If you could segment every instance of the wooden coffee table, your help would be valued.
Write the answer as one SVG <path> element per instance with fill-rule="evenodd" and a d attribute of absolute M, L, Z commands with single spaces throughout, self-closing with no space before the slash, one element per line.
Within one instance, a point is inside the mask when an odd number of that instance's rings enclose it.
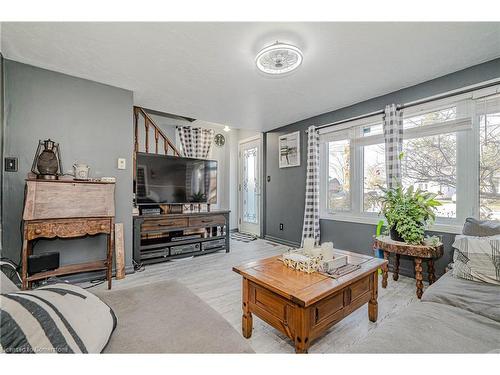
<path fill-rule="evenodd" d="M 378 307 L 377 303 L 378 279 L 378 269 L 386 265 L 386 260 L 376 258 L 346 251 L 336 250 L 336 252 L 348 255 L 349 263 L 361 264 L 359 269 L 337 279 L 332 278 L 320 273 L 308 274 L 288 268 L 282 262 L 279 256 L 263 259 L 232 268 L 243 277 L 242 300 L 243 315 L 242 320 L 242 328 L 243 336 L 247 338 L 251 337 L 252 331 L 252 313 L 257 316 L 292 339 L 297 353 L 307 353 L 312 342 L 332 326 L 357 309 L 368 302 L 368 319 L 373 322 L 377 321 Z"/>

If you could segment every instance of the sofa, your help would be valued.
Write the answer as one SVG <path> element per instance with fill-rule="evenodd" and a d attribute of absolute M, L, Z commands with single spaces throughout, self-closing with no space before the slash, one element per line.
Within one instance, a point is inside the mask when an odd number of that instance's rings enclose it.
<path fill-rule="evenodd" d="M 497 285 L 455 278 L 450 270 L 426 290 L 421 300 L 411 304 L 397 316 L 382 322 L 378 328 L 364 340 L 349 348 L 348 352 L 353 353 L 477 353 L 500 352 L 500 286 Z"/>

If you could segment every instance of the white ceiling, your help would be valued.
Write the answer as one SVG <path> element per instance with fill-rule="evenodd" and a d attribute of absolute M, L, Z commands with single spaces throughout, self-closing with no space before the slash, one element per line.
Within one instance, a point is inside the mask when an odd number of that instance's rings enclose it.
<path fill-rule="evenodd" d="M 495 58 L 500 57 L 500 23 L 2 23 L 2 51 L 6 58 L 132 90 L 135 104 L 157 110 L 246 129 L 268 130 L 403 88 Z M 259 49 L 277 40 L 297 45 L 304 51 L 303 65 L 291 75 L 271 79 L 258 72 L 253 61 Z"/>

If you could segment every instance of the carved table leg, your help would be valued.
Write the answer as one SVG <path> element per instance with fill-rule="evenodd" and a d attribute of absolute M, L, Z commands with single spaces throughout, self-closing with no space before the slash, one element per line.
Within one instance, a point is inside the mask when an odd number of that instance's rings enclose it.
<path fill-rule="evenodd" d="M 114 222 L 112 219 L 110 223 L 111 231 L 108 235 L 107 244 L 107 258 L 106 263 L 107 267 L 106 274 L 108 289 L 111 289 L 112 285 L 112 266 L 113 262 L 114 240 Z"/>
<path fill-rule="evenodd" d="M 368 312 L 369 320 L 372 322 L 376 322 L 378 317 L 378 304 L 377 300 L 378 296 L 378 272 L 374 272 L 372 275 L 371 282 L 372 286 L 371 297 L 368 304 Z"/>
<path fill-rule="evenodd" d="M 398 280 L 399 276 L 400 257 L 400 254 L 396 254 L 394 267 L 393 280 L 396 281 Z"/>
<path fill-rule="evenodd" d="M 249 307 L 249 282 L 247 278 L 243 278 L 243 283 L 242 306 L 243 310 L 242 321 L 242 333 L 245 338 L 250 338 L 252 334 L 253 321 L 251 313 Z"/>
<path fill-rule="evenodd" d="M 382 287 L 385 288 L 387 287 L 388 269 L 388 263 L 383 266 L 382 267 Z M 384 252 L 384 258 L 385 260 L 389 260 L 389 252 L 385 251 Z"/>
<path fill-rule="evenodd" d="M 422 279 L 423 281 L 422 270 L 422 259 L 417 257 L 416 257 L 414 261 L 415 261 L 415 268 L 416 288 L 417 288 L 416 293 L 419 300 L 422 296 L 423 292 L 423 284 Z"/>
<path fill-rule="evenodd" d="M 433 259 L 429 259 L 427 263 L 428 269 L 428 277 L 429 285 L 433 284 L 434 283 L 436 279 L 435 276 L 434 261 Z"/>
<path fill-rule="evenodd" d="M 27 269 L 27 264 L 28 258 L 30 251 L 29 252 L 30 246 L 29 241 L 26 240 L 26 233 L 24 240 L 23 238 L 22 255 L 21 259 L 22 263 L 22 271 L 21 275 L 22 281 L 22 289 L 24 290 L 28 289 L 28 285 L 27 276 L 28 278 Z"/>
<path fill-rule="evenodd" d="M 294 341 L 295 345 L 295 352 L 300 353 L 307 354 L 310 346 L 309 333 L 309 327 L 310 323 L 309 319 L 310 315 L 309 310 L 304 308 L 298 308 L 296 316 L 295 333 L 295 337 Z"/>

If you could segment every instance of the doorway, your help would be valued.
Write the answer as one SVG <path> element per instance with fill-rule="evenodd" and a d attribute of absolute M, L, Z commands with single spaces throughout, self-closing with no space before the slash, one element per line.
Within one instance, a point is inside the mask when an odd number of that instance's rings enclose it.
<path fill-rule="evenodd" d="M 238 197 L 239 213 L 238 228 L 240 232 L 253 235 L 260 237 L 261 233 L 261 199 L 262 189 L 261 181 L 262 159 L 262 138 L 259 136 L 240 141 L 238 151 L 239 158 L 238 177 Z"/>

